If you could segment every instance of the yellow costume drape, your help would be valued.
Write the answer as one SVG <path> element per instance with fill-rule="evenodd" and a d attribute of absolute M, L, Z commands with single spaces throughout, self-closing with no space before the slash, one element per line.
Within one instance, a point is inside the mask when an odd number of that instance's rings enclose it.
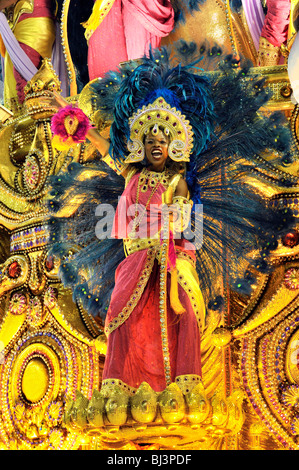
<path fill-rule="evenodd" d="M 51 58 L 53 45 L 55 40 L 55 26 L 52 19 L 44 17 L 39 17 L 35 18 L 29 18 L 17 23 L 12 30 L 17 40 L 21 43 L 29 46 L 36 50 L 40 54 L 42 58 Z M 4 60 L 5 83 L 4 84 L 4 103 L 7 108 L 12 109 L 14 101 L 17 101 L 16 83 L 13 72 L 13 64 L 7 51 L 5 51 Z"/>
<path fill-rule="evenodd" d="M 85 34 L 86 39 L 89 40 L 89 39 L 95 30 L 97 29 L 104 19 L 109 12 L 113 5 L 115 0 L 96 0 L 93 9 L 91 16 L 89 18 L 83 25 L 86 29 Z"/>

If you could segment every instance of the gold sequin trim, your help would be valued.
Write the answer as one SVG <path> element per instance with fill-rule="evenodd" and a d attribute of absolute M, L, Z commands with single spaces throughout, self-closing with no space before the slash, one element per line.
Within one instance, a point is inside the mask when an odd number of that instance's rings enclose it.
<path fill-rule="evenodd" d="M 167 386 L 171 383 L 171 373 L 170 358 L 168 337 L 167 316 L 167 274 L 168 246 L 168 240 L 164 238 L 160 252 L 160 277 L 159 310 L 159 316 L 161 335 L 162 347 L 162 351 L 164 367 L 164 373 Z"/>
<path fill-rule="evenodd" d="M 142 250 L 157 247 L 161 246 L 160 245 L 160 241 L 159 239 L 151 238 L 147 238 L 145 239 L 126 239 L 124 240 L 124 244 L 126 256 L 127 256 L 137 251 L 141 251 Z"/>
<path fill-rule="evenodd" d="M 131 396 L 135 394 L 138 389 L 134 387 L 130 386 L 121 380 L 120 379 L 110 378 L 111 379 L 106 379 L 102 381 L 101 388 L 101 394 L 106 398 L 111 396 L 111 394 L 119 389 L 124 392 Z M 197 385 L 202 383 L 202 379 L 199 375 L 191 374 L 184 375 L 180 375 L 175 378 L 175 382 L 178 386 L 184 395 L 190 392 Z"/>
<path fill-rule="evenodd" d="M 196 263 L 195 259 L 190 256 L 190 255 L 183 251 L 179 249 L 176 249 L 176 254 L 178 259 L 184 259 L 188 261 L 191 264 L 194 269 L 196 269 Z"/>
<path fill-rule="evenodd" d="M 179 387 L 184 395 L 190 392 L 197 385 L 202 381 L 201 377 L 197 375 L 191 374 L 186 374 L 188 375 L 183 375 L 176 377 L 175 382 Z"/>
<path fill-rule="evenodd" d="M 113 392 L 118 388 L 119 388 L 126 393 L 131 396 L 135 394 L 136 393 L 136 389 L 135 388 L 128 385 L 124 382 L 122 380 L 116 379 L 110 378 L 112 379 L 107 379 L 102 382 L 101 391 L 102 395 L 105 397 L 110 397 L 112 392 Z"/>
<path fill-rule="evenodd" d="M 196 271 L 189 274 L 192 276 L 192 280 L 194 283 L 193 287 L 188 281 L 190 276 L 186 276 L 183 269 L 178 268 L 178 282 L 187 294 L 189 299 L 197 321 L 200 332 L 202 333 L 204 328 L 205 320 L 205 306 L 202 294 L 198 284 L 197 276 Z M 193 268 L 191 267 L 191 268 L 193 272 Z"/>

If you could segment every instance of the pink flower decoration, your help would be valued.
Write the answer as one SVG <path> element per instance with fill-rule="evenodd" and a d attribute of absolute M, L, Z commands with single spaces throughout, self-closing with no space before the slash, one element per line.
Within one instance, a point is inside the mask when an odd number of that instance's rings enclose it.
<path fill-rule="evenodd" d="M 62 108 L 52 117 L 51 124 L 51 130 L 53 135 L 58 135 L 63 142 L 71 138 L 75 143 L 78 143 L 84 141 L 88 130 L 92 127 L 90 123 L 88 118 L 82 110 L 76 106 L 69 105 L 64 108 Z M 66 121 L 69 121 L 73 119 L 73 121 L 78 121 L 77 127 L 74 133 L 69 133 L 66 127 Z"/>

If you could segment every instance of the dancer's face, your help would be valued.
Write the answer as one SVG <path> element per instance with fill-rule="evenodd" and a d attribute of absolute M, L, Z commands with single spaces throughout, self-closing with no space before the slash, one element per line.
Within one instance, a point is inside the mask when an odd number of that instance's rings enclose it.
<path fill-rule="evenodd" d="M 169 139 L 160 129 L 156 136 L 151 133 L 146 136 L 144 142 L 145 152 L 146 158 L 149 164 L 149 168 L 154 171 L 163 171 L 168 157 L 168 153 Z"/>

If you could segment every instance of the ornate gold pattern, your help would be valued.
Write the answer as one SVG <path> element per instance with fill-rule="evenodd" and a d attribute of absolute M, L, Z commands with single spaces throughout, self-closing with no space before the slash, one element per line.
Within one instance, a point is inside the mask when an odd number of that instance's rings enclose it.
<path fill-rule="evenodd" d="M 196 441 L 196 448 L 205 449 L 211 449 L 220 438 L 238 433 L 244 421 L 242 410 L 243 393 L 238 389 L 226 399 L 217 394 L 211 400 L 206 397 L 203 386 L 198 378 L 194 377 L 196 384 L 189 392 L 184 387 L 184 393 L 176 383 L 170 384 L 164 391 L 157 393 L 145 382 L 132 394 L 115 380 L 114 387 L 114 393 L 110 391 L 108 396 L 95 390 L 91 399 L 87 400 L 80 394 L 73 400 L 69 402 L 66 420 L 68 429 L 75 430 L 83 436 L 96 436 L 97 448 L 108 449 L 117 443 L 122 449 L 135 448 L 133 442 L 145 443 L 149 440 L 154 444 L 159 443 L 158 450 L 167 449 L 168 437 L 171 441 L 172 449 L 188 449 L 193 448 L 191 443 Z M 187 377 L 183 376 L 178 378 L 184 381 Z M 189 376 L 188 380 L 193 382 L 193 377 Z M 113 435 L 113 442 L 109 440 Z"/>
<path fill-rule="evenodd" d="M 162 239 L 161 249 L 160 264 L 159 296 L 159 305 L 160 325 L 161 333 L 162 351 L 164 367 L 165 381 L 168 386 L 171 382 L 171 371 L 169 349 L 168 341 L 167 324 L 167 272 L 168 254 L 169 222 L 165 219 L 164 225 L 162 229 L 162 233 L 166 233 L 166 238 Z"/>
<path fill-rule="evenodd" d="M 190 267 L 189 260 L 187 264 L 185 258 L 186 257 L 179 256 L 177 260 L 178 278 L 178 282 L 187 294 L 198 323 L 199 330 L 203 333 L 205 322 L 205 314 L 204 303 L 201 292 L 196 289 L 196 281 L 198 278 L 194 267 L 194 261 Z"/>
<path fill-rule="evenodd" d="M 63 427 L 64 399 L 65 393 L 74 398 L 78 388 L 88 397 L 92 397 L 92 391 L 99 382 L 99 354 L 94 340 L 101 332 L 73 301 L 71 293 L 62 288 L 58 275 L 58 261 L 49 256 L 48 212 L 45 205 L 48 190 L 47 179 L 50 174 L 54 174 L 71 155 L 79 160 L 82 152 L 69 151 L 63 157 L 63 163 L 59 162 L 59 153 L 54 153 L 51 143 L 51 136 L 48 110 L 38 108 L 39 120 L 34 121 L 25 114 L 6 121 L 0 130 L 2 165 L 0 169 L 0 217 L 2 226 L 1 233 L 1 254 L 0 275 L 1 319 L 0 330 L 1 351 L 0 372 L 1 379 L 0 392 L 0 448 L 11 449 L 77 449 L 80 444 L 76 435 Z M 57 82 L 51 66 L 46 62 L 35 79 L 28 86 L 27 104 L 31 106 L 30 99 L 35 100 L 39 93 L 46 93 Z M 33 89 L 38 85 L 40 89 Z"/>
<path fill-rule="evenodd" d="M 281 55 L 280 48 L 281 47 L 272 45 L 268 40 L 262 37 L 261 37 L 259 42 L 258 61 L 258 66 L 274 66 L 279 64 L 279 62 Z"/>

